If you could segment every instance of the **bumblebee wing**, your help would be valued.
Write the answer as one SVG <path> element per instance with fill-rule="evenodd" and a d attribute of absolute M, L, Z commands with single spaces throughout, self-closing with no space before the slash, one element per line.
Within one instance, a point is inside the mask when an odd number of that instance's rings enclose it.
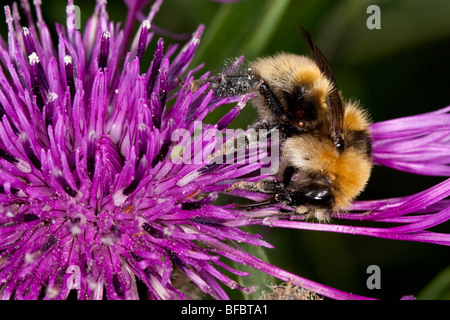
<path fill-rule="evenodd" d="M 319 69 L 329 80 L 333 86 L 333 90 L 327 95 L 327 105 L 329 110 L 330 126 L 330 133 L 334 140 L 337 147 L 339 148 L 343 147 L 342 135 L 343 127 L 344 105 L 341 97 L 337 88 L 337 86 L 328 63 L 326 59 L 317 46 L 308 32 L 301 26 L 299 28 L 300 33 L 310 47 L 312 51 L 314 59 Z"/>

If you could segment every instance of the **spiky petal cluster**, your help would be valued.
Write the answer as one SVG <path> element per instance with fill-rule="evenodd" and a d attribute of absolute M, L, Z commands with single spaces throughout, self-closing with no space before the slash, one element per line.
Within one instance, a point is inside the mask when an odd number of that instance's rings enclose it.
<path fill-rule="evenodd" d="M 85 27 L 83 36 L 74 28 L 74 5 L 70 0 L 67 9 L 67 27 L 57 26 L 58 44 L 54 46 L 45 23 L 42 19 L 39 1 L 35 3 L 38 19 L 36 27 L 30 17 L 27 28 L 20 26 L 17 5 L 5 8 L 9 34 L 7 43 L 1 42 L 0 98 L 1 112 L 0 136 L 0 296 L 4 299 L 66 299 L 72 289 L 79 299 L 138 299 L 139 295 L 137 282 L 144 284 L 150 299 L 184 299 L 188 295 L 174 286 L 173 271 L 177 270 L 202 290 L 215 298 L 227 298 L 225 292 L 219 283 L 244 290 L 236 282 L 217 270 L 219 266 L 239 275 L 247 274 L 229 268 L 219 258 L 225 252 L 216 245 L 226 240 L 269 246 L 265 242 L 236 228 L 215 225 L 214 221 L 237 219 L 243 213 L 211 205 L 218 191 L 223 190 L 226 181 L 238 178 L 259 168 L 261 164 L 247 165 L 242 164 L 207 166 L 205 161 L 196 164 L 172 161 L 172 134 L 179 128 L 194 134 L 196 120 L 200 121 L 213 109 L 229 101 L 224 99 L 212 100 L 211 94 L 201 95 L 206 88 L 193 94 L 189 91 L 190 76 L 185 74 L 203 30 L 201 25 L 191 39 L 178 53 L 176 45 L 165 49 L 162 39 L 158 40 L 154 57 L 145 73 L 141 73 L 143 54 L 153 34 L 150 30 L 151 21 L 162 1 L 157 1 L 141 26 L 129 53 L 120 55 L 127 40 L 124 33 L 108 20 L 104 1 L 98 1 L 93 15 Z M 233 112 L 221 120 L 222 126 L 209 126 L 192 142 L 185 142 L 184 148 L 207 150 L 216 145 L 215 133 L 223 129 L 237 113 Z M 179 79 L 185 79 L 181 89 Z M 27 17 L 32 15 L 25 6 Z"/>

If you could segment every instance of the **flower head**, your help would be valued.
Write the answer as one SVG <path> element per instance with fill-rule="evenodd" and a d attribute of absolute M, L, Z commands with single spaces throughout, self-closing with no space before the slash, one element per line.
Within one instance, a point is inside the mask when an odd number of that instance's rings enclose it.
<path fill-rule="evenodd" d="M 57 26 L 58 44 L 54 46 L 45 23 L 40 17 L 40 3 L 35 3 L 39 26 L 20 27 L 17 6 L 5 7 L 9 34 L 7 44 L 2 43 L 0 54 L 4 68 L 0 73 L 0 97 L 2 121 L 0 125 L 1 186 L 0 191 L 0 294 L 3 299 L 64 299 L 74 289 L 80 299 L 120 298 L 139 299 L 137 280 L 145 284 L 150 298 L 163 299 L 186 298 L 186 294 L 173 285 L 173 271 L 178 270 L 205 292 L 216 298 L 227 298 L 219 282 L 244 290 L 233 280 L 216 269 L 218 265 L 239 275 L 245 274 L 228 268 L 218 258 L 225 253 L 217 243 L 228 240 L 268 246 L 260 237 L 248 234 L 235 228 L 217 225 L 216 221 L 237 219 L 242 213 L 211 205 L 225 181 L 235 179 L 258 169 L 262 164 L 246 165 L 241 164 L 206 166 L 206 162 L 190 163 L 173 161 L 172 153 L 182 159 L 189 159 L 195 155 L 186 150 L 209 150 L 216 145 L 215 133 L 223 129 L 236 115 L 236 111 L 224 117 L 219 125 L 203 128 L 196 140 L 179 143 L 184 149 L 183 154 L 173 153 L 173 136 L 180 130 L 192 136 L 198 123 L 213 109 L 230 101 L 226 99 L 213 100 L 211 95 L 200 95 L 206 88 L 194 94 L 189 91 L 190 75 L 185 74 L 204 28 L 200 26 L 183 48 L 165 47 L 162 39 L 158 40 L 154 57 L 145 73 L 141 73 L 143 53 L 152 37 L 151 22 L 162 1 L 156 1 L 147 18 L 142 22 L 135 41 L 126 55 L 115 54 L 125 51 L 126 33 L 109 21 L 104 1 L 97 1 L 94 14 L 87 24 L 83 37 L 74 27 L 74 4 L 70 0 L 67 9 L 67 27 Z M 243 100 L 236 108 L 242 108 Z"/>
<path fill-rule="evenodd" d="M 448 181 L 416 195 L 403 198 L 354 203 L 354 211 L 369 212 L 341 214 L 339 218 L 401 223 L 399 227 L 379 228 L 351 227 L 302 221 L 303 217 L 281 214 L 278 205 L 247 211 L 233 204 L 219 205 L 213 201 L 236 181 L 249 178 L 258 179 L 270 173 L 267 149 L 248 147 L 243 154 L 213 162 L 223 143 L 238 136 L 240 132 L 227 133 L 227 127 L 251 97 L 217 98 L 207 91 L 207 85 L 192 93 L 190 89 L 193 69 L 188 69 L 204 29 L 201 25 L 181 49 L 176 46 L 166 47 L 162 39 L 157 40 L 152 62 L 143 61 L 144 52 L 154 35 L 151 22 L 163 1 L 156 0 L 147 16 L 142 16 L 141 9 L 149 1 L 125 1 L 130 8 L 123 30 L 109 21 L 105 1 L 99 0 L 82 34 L 75 27 L 74 1 L 68 0 L 66 27 L 56 25 L 57 41 L 55 46 L 41 12 L 40 1 L 35 1 L 37 23 L 33 22 L 29 4 L 22 2 L 28 21 L 27 28 L 20 25 L 17 4 L 5 8 L 9 39 L 0 42 L 0 221 L 0 297 L 4 299 L 66 299 L 72 291 L 80 299 L 137 299 L 144 296 L 154 299 L 181 299 L 197 296 L 178 283 L 182 277 L 199 290 L 217 299 L 229 298 L 222 285 L 248 292 L 254 289 L 242 286 L 232 276 L 247 276 L 251 274 L 229 267 L 228 260 L 244 264 L 292 284 L 331 298 L 365 298 L 328 287 L 290 273 L 256 257 L 242 249 L 239 243 L 272 248 L 261 236 L 242 231 L 241 226 L 258 225 L 362 234 L 380 237 L 449 244 L 449 235 L 425 231 L 430 227 L 448 220 Z M 439 114 L 421 115 L 417 120 L 428 120 L 405 131 L 405 119 L 373 125 L 374 158 L 377 163 L 408 170 L 447 175 L 444 146 L 448 149 L 446 109 Z M 202 121 L 209 112 L 227 103 L 236 103 L 235 107 L 215 124 L 203 126 Z M 262 200 L 264 195 L 234 189 L 233 194 L 253 200 Z M 143 18 L 135 38 L 131 42 L 131 30 L 136 17 Z M 428 158 L 424 158 L 421 146 L 429 147 Z M 275 139 L 264 143 L 278 146 Z"/>

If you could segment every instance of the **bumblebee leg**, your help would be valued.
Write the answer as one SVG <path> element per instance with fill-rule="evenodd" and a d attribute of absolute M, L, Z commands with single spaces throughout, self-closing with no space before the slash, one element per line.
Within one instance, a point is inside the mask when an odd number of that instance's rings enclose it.
<path fill-rule="evenodd" d="M 283 184 L 285 188 L 289 185 L 293 176 L 295 172 L 295 168 L 292 166 L 288 166 L 283 173 Z"/>
<path fill-rule="evenodd" d="M 208 157 L 210 161 L 220 156 L 225 156 L 229 155 L 233 153 L 237 154 L 242 151 L 256 145 L 256 147 L 259 143 L 263 143 L 269 139 L 274 138 L 278 141 L 279 137 L 278 133 L 281 128 L 275 123 L 267 121 L 259 121 L 249 126 L 248 130 L 237 136 L 229 140 L 222 144 L 221 150 L 217 151 Z"/>
<path fill-rule="evenodd" d="M 265 179 L 261 179 L 260 181 L 254 182 L 244 181 L 240 181 L 234 184 L 229 188 L 228 187 L 227 191 L 230 191 L 237 188 L 240 189 L 249 191 L 265 193 L 270 194 L 275 194 L 281 192 L 283 189 L 283 184 L 275 180 Z"/>
<path fill-rule="evenodd" d="M 248 149 L 261 143 L 267 140 L 272 135 L 276 128 L 269 128 L 261 134 L 256 129 L 249 127 L 249 130 L 245 131 L 230 139 L 221 145 L 221 149 L 215 152 L 208 157 L 209 160 L 213 160 L 220 156 L 224 157 L 228 156 L 232 154 L 239 155 L 243 150 Z M 224 163 L 225 159 L 221 159 L 223 161 L 218 163 Z M 265 127 L 260 127 L 265 129 Z"/>
<path fill-rule="evenodd" d="M 271 205 L 277 203 L 277 202 L 274 197 L 270 197 L 269 199 L 256 202 L 247 204 L 235 204 L 235 206 L 241 208 L 249 210 L 253 208 L 261 207 Z"/>
<path fill-rule="evenodd" d="M 264 82 L 260 84 L 259 90 L 260 92 L 267 102 L 269 107 L 271 111 L 275 117 L 283 117 L 284 113 L 285 113 L 280 101 L 279 100 L 274 94 L 267 83 L 265 82 Z"/>
<path fill-rule="evenodd" d="M 259 84 L 260 80 L 256 77 L 245 72 L 238 72 L 229 74 L 225 73 L 219 74 L 217 76 L 206 79 L 199 79 L 194 81 L 190 88 L 192 92 L 199 88 L 206 83 L 209 83 L 209 89 L 211 89 L 216 97 L 230 97 L 242 95 L 247 94 L 255 90 L 254 88 Z"/>
<path fill-rule="evenodd" d="M 222 144 L 222 148 L 209 156 L 207 160 L 213 160 L 219 157 L 225 157 L 232 154 L 232 153 L 237 154 L 241 151 L 249 147 L 253 143 L 255 143 L 255 138 L 246 133 L 241 134 L 229 140 Z M 224 163 L 225 159 L 221 159 L 223 160 L 218 163 Z"/>
<path fill-rule="evenodd" d="M 268 132 L 269 133 L 275 130 L 280 129 L 280 125 L 279 123 L 275 121 L 265 120 L 258 120 L 254 122 L 247 128 L 252 129 L 253 129 L 257 131 L 262 129 L 266 129 Z"/>
<path fill-rule="evenodd" d="M 233 189 L 238 188 L 244 190 L 257 192 L 269 194 L 275 194 L 281 190 L 283 186 L 280 182 L 273 180 L 263 179 L 256 182 L 242 181 L 236 183 L 226 191 L 230 191 Z M 236 206 L 241 208 L 248 209 L 270 205 L 278 202 L 273 195 L 267 199 L 253 203 L 245 204 L 236 204 Z"/>

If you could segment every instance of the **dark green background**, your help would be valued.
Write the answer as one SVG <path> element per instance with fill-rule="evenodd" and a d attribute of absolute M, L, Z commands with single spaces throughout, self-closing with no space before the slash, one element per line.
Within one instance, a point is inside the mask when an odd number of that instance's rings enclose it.
<path fill-rule="evenodd" d="M 233 4 L 222 4 L 204 0 L 166 0 L 153 23 L 167 30 L 181 34 L 193 32 L 199 24 L 205 24 L 206 28 L 194 64 L 205 63 L 204 70 L 220 71 L 226 59 L 245 55 L 248 59 L 281 51 L 309 54 L 309 49 L 298 34 L 297 26 L 301 25 L 308 29 L 329 61 L 340 89 L 345 97 L 357 99 L 368 109 L 374 122 L 438 109 L 450 105 L 450 58 L 450 2 L 443 0 L 419 0 L 373 1 L 351 0 L 332 1 L 296 0 L 247 0 Z M 380 298 L 397 299 L 406 294 L 415 294 L 421 299 L 450 299 L 448 270 L 426 291 L 422 291 L 442 271 L 449 265 L 449 251 L 447 247 L 430 244 L 383 240 L 375 238 L 294 230 L 263 229 L 258 231 L 277 248 L 265 251 L 271 262 L 288 270 L 321 283 L 358 294 Z M 368 187 L 360 199 L 374 199 L 401 196 L 420 191 L 444 179 L 443 177 L 426 177 L 402 173 L 384 168 L 376 167 Z M 47 21 L 65 22 L 65 0 L 43 0 L 44 15 Z M 381 267 L 381 290 L 367 290 L 366 285 L 366 267 L 374 264 Z M 369 30 L 366 26 L 367 6 L 377 4 L 381 10 L 381 30 Z M 121 1 L 108 1 L 109 19 L 123 21 L 127 11 Z M 236 127 L 246 127 L 257 115 L 249 106 L 232 125 Z M 82 27 L 92 12 L 93 1 L 74 1 L 81 9 Z M 212 122 L 227 111 L 225 106 L 207 119 Z M 0 29 L 5 40 L 6 24 L 2 23 Z M 450 232 L 448 223 L 437 230 Z M 151 47 L 148 51 L 148 60 L 152 57 Z M 440 284 L 448 289 L 439 289 Z"/>

